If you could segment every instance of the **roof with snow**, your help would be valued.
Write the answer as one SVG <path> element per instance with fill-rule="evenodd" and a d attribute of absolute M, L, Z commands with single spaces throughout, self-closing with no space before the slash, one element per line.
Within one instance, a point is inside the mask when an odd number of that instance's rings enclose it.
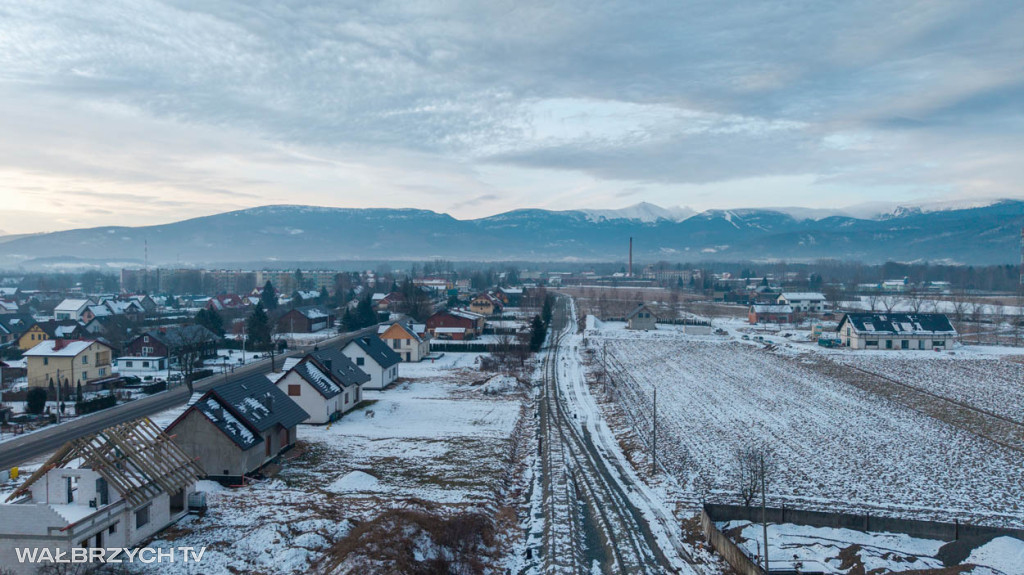
<path fill-rule="evenodd" d="M 257 373 L 239 380 L 219 385 L 206 392 L 199 400 L 168 427 L 168 432 L 193 409 L 197 410 L 241 448 L 246 450 L 263 441 L 261 433 L 277 425 L 288 429 L 309 418 L 309 414 L 280 390 L 265 375 Z"/>
<path fill-rule="evenodd" d="M 74 357 L 85 351 L 91 344 L 98 343 L 105 346 L 102 342 L 98 342 L 93 340 L 73 340 L 51 339 L 40 342 L 22 355 L 27 356 L 66 357 Z"/>
<path fill-rule="evenodd" d="M 825 301 L 826 297 L 822 293 L 812 292 L 784 292 L 779 296 L 787 301 Z"/>
<path fill-rule="evenodd" d="M 653 316 L 657 317 L 648 305 L 640 303 L 627 315 L 626 320 L 631 319 L 639 313 L 644 310 L 645 310 Z"/>
<path fill-rule="evenodd" d="M 54 310 L 56 312 L 77 312 L 80 310 L 93 303 L 90 299 L 65 299 L 56 306 Z"/>
<path fill-rule="evenodd" d="M 770 304 L 755 304 L 751 306 L 751 310 L 755 313 L 792 313 L 793 309 L 790 305 Z"/>
<path fill-rule="evenodd" d="M 953 335 L 957 333 L 946 315 L 933 313 L 908 314 L 900 313 L 846 313 L 840 321 L 836 331 L 841 331 L 843 325 L 848 321 L 854 331 L 860 334 L 903 335 L 928 335 L 932 334 Z"/>
<path fill-rule="evenodd" d="M 314 365 L 324 372 L 329 374 L 335 385 L 339 385 L 343 388 L 362 384 L 371 380 L 370 376 L 362 370 L 348 357 L 342 353 L 341 349 L 334 348 L 313 351 L 309 356 L 316 362 L 304 361 L 296 367 L 308 369 Z M 309 380 L 306 376 L 300 373 L 305 379 Z M 311 380 L 311 384 L 315 385 Z"/>
<path fill-rule="evenodd" d="M 354 344 L 361 348 L 367 356 L 381 367 L 385 369 L 397 364 L 401 361 L 401 357 L 386 345 L 382 340 L 377 337 L 359 337 L 352 340 L 348 345 Z"/>

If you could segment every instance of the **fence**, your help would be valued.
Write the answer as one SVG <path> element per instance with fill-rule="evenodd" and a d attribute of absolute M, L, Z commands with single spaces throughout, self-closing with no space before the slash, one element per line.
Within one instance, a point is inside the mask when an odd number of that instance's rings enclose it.
<path fill-rule="evenodd" d="M 501 344 L 481 342 L 472 342 L 460 343 L 452 341 L 443 342 L 435 341 L 430 341 L 430 352 L 458 352 L 481 353 L 491 353 L 504 349 Z M 517 344 L 513 344 L 508 347 L 511 352 L 521 347 L 527 347 Z"/>

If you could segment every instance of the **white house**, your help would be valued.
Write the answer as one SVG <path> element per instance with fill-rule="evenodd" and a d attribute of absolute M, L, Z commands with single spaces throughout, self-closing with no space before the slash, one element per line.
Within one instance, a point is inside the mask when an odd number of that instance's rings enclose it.
<path fill-rule="evenodd" d="M 370 381 L 370 376 L 339 350 L 319 350 L 307 355 L 285 372 L 283 376 L 276 380 L 277 387 L 299 405 L 310 417 L 303 423 L 322 424 L 335 420 L 361 402 L 361 386 Z"/>
<path fill-rule="evenodd" d="M 342 352 L 351 359 L 356 365 L 370 376 L 370 381 L 364 384 L 362 389 L 383 389 L 397 378 L 399 370 L 398 365 L 401 361 L 400 357 L 375 335 L 355 338 L 342 348 Z"/>
<path fill-rule="evenodd" d="M 76 321 L 81 319 L 83 314 L 94 302 L 89 299 L 65 299 L 58 304 L 54 309 L 53 319 L 58 321 L 71 319 Z"/>
<path fill-rule="evenodd" d="M 115 359 L 115 371 L 122 375 L 145 377 L 148 376 L 155 376 L 166 377 L 169 366 L 168 358 L 160 356 L 156 357 L 150 356 L 123 356 Z"/>
<path fill-rule="evenodd" d="M 844 315 L 840 321 L 837 331 L 844 346 L 854 349 L 919 350 L 944 349 L 951 347 L 957 333 L 945 314 L 863 313 L 849 313 Z"/>
<path fill-rule="evenodd" d="M 805 313 L 814 313 L 819 314 L 825 312 L 825 306 L 826 298 L 822 293 L 812 292 L 783 292 L 778 297 L 776 301 L 778 305 L 786 305 L 791 306 L 794 312 Z"/>
<path fill-rule="evenodd" d="M 15 549 L 28 548 L 47 548 L 67 551 L 76 547 L 113 548 L 132 548 L 184 516 L 188 510 L 189 497 L 195 490 L 197 477 L 205 474 L 202 468 L 178 447 L 152 422 L 144 418 L 114 426 L 65 444 L 0 506 L 0 564 L 19 575 L 35 574 L 43 564 L 19 563 Z"/>

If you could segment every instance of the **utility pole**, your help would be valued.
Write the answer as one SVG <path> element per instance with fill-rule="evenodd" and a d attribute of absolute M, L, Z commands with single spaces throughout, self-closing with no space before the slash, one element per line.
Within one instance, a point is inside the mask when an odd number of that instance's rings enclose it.
<path fill-rule="evenodd" d="M 762 499 L 762 518 L 764 545 L 764 569 L 765 575 L 770 575 L 768 548 L 768 535 L 766 517 L 766 470 L 763 449 L 759 456 L 760 462 L 761 485 Z"/>
<path fill-rule="evenodd" d="M 654 386 L 653 393 L 653 405 L 654 409 L 653 414 L 653 428 L 652 451 L 652 475 L 656 475 L 657 471 L 657 425 L 658 421 L 657 402 L 657 388 Z"/>
<path fill-rule="evenodd" d="M 60 407 L 62 395 L 61 394 L 61 390 L 62 384 L 60 380 L 60 369 L 58 368 L 56 372 L 57 376 L 57 398 L 56 421 L 58 426 L 61 422 L 61 418 Z"/>

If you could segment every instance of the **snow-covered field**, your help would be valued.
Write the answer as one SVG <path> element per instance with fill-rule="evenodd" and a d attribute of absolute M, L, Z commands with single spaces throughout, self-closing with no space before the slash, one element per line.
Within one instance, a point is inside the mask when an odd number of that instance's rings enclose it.
<path fill-rule="evenodd" d="M 466 511 L 494 510 L 499 500 L 514 428 L 523 412 L 523 396 L 513 383 L 477 370 L 477 354 L 448 353 L 432 363 L 402 364 L 399 383 L 385 391 L 364 393 L 366 404 L 329 426 L 299 426 L 299 446 L 288 455 L 276 477 L 243 488 L 225 489 L 207 482 L 209 510 L 203 517 L 189 517 L 161 535 L 154 546 L 206 545 L 206 557 L 191 571 L 183 564 L 146 567 L 152 570 L 197 573 L 304 573 L 319 570 L 332 548 L 354 528 L 390 509 L 417 509 L 445 515 Z M 153 418 L 162 424 L 170 423 L 184 408 L 174 409 Z"/>
<path fill-rule="evenodd" d="M 650 332 L 628 332 L 615 323 L 586 331 L 597 360 L 606 346 L 617 384 L 632 386 L 632 393 L 619 393 L 620 398 L 640 398 L 627 409 L 642 415 L 653 400 L 653 389 L 657 387 L 661 452 L 681 485 L 697 502 L 701 496 L 729 499 L 736 490 L 730 469 L 736 448 L 767 442 L 776 452 L 777 466 L 769 491 L 775 502 L 797 506 L 855 510 L 901 516 L 968 520 L 1020 527 L 1024 522 L 1024 485 L 1018 480 L 1024 472 L 1024 455 L 827 376 L 805 364 L 806 354 L 773 353 L 730 337 L 686 336 L 671 328 Z M 1016 395 L 1002 398 L 1009 404 Z M 1000 394 L 995 386 L 987 393 Z M 945 362 L 934 362 L 938 370 Z"/>

